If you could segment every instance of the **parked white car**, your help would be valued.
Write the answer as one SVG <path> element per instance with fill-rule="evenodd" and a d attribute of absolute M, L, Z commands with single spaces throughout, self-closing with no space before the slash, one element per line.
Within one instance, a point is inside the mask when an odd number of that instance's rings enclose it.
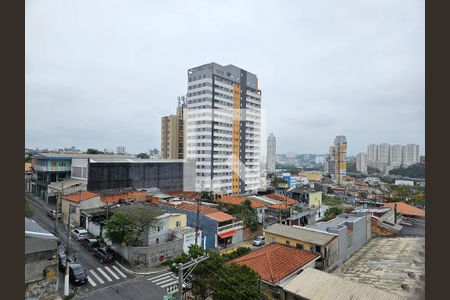
<path fill-rule="evenodd" d="M 263 246 L 265 243 L 265 237 L 263 236 L 259 236 L 253 241 L 253 245 L 256 246 Z"/>
<path fill-rule="evenodd" d="M 79 240 L 83 238 L 88 238 L 88 231 L 84 229 L 80 228 L 76 228 L 72 230 L 71 229 L 72 236 L 77 240 Z"/>

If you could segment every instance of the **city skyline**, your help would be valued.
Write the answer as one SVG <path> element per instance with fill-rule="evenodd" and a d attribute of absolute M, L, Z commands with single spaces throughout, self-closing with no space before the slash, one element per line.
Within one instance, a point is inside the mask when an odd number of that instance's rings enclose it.
<path fill-rule="evenodd" d="M 424 17 L 422 1 L 369 1 L 352 5 L 352 10 L 330 0 L 317 3 L 292 3 L 246 2 L 229 18 L 220 12 L 230 7 L 230 3 L 212 4 L 195 0 L 189 4 L 179 1 L 169 1 L 162 6 L 154 3 L 140 2 L 130 6 L 97 1 L 89 4 L 89 9 L 82 3 L 26 1 L 26 110 L 26 146 L 50 148 L 77 146 L 84 149 L 90 147 L 100 149 L 124 145 L 130 153 L 138 153 L 160 145 L 160 116 L 172 114 L 178 96 L 186 92 L 186 69 L 213 61 L 223 65 L 234 64 L 258 74 L 264 89 L 264 110 L 268 112 L 266 130 L 276 135 L 279 152 L 326 153 L 331 138 L 342 133 L 349 140 L 348 154 L 353 155 L 362 152 L 369 143 L 420 144 L 421 154 L 425 153 L 424 132 Z M 245 50 L 227 45 L 219 33 L 233 31 L 236 44 L 246 44 Z M 250 24 L 260 24 L 253 27 L 251 35 L 241 29 Z M 216 20 L 220 21 L 217 28 L 207 25 Z M 202 47 L 187 47 L 194 44 Z"/>

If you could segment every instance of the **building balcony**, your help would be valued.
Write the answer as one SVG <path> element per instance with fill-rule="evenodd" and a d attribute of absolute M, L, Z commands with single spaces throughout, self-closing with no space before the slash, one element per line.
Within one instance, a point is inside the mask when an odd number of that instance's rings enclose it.
<path fill-rule="evenodd" d="M 222 226 L 219 226 L 218 229 L 217 233 L 219 234 L 223 234 L 228 232 L 231 231 L 242 229 L 243 229 L 243 221 L 239 221 L 237 222 L 236 222 Z"/>
<path fill-rule="evenodd" d="M 35 166 L 34 169 L 37 172 L 69 172 L 71 171 L 71 167 L 69 166 Z"/>

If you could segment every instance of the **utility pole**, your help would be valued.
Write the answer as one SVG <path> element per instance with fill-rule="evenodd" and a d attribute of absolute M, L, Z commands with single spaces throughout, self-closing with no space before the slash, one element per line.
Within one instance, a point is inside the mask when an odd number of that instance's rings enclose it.
<path fill-rule="evenodd" d="M 66 261 L 66 265 L 65 278 L 64 283 L 65 281 L 64 290 L 64 296 L 68 296 L 69 294 L 69 277 L 70 265 L 69 261 L 70 253 L 70 224 L 71 206 L 69 203 L 68 220 L 67 239 L 67 244 Z"/>
<path fill-rule="evenodd" d="M 178 300 L 182 300 L 183 296 L 183 283 L 186 277 L 190 275 L 196 266 L 201 262 L 209 258 L 209 256 L 208 255 L 204 255 L 185 263 L 180 263 L 176 266 L 178 270 L 178 285 L 177 298 Z M 184 276 L 183 272 L 185 269 L 189 269 L 186 273 Z"/>
<path fill-rule="evenodd" d="M 61 201 L 61 199 L 64 195 L 64 181 L 65 180 L 61 181 L 61 193 L 58 192 L 57 200 L 56 204 L 55 215 L 55 221 L 54 226 L 55 236 L 59 235 L 58 234 L 58 228 L 57 226 L 58 222 L 58 218 L 59 208 Z"/>

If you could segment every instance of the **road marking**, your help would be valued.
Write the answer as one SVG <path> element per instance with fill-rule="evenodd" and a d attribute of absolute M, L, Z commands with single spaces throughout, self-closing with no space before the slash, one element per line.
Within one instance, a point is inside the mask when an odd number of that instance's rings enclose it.
<path fill-rule="evenodd" d="M 94 287 L 98 285 L 88 276 L 87 278 L 89 283 Z"/>
<path fill-rule="evenodd" d="M 112 266 L 114 269 L 115 270 L 124 278 L 128 277 L 124 274 L 124 273 L 120 271 L 121 270 L 116 267 L 116 266 Z"/>
<path fill-rule="evenodd" d="M 118 276 L 113 272 L 112 271 L 108 266 L 105 266 L 105 269 L 112 275 L 113 275 L 114 278 L 118 280 L 121 278 Z"/>
<path fill-rule="evenodd" d="M 147 280 L 153 280 L 163 276 L 166 276 L 172 274 L 170 273 L 172 272 L 168 273 L 161 274 L 157 276 L 148 278 Z"/>
<path fill-rule="evenodd" d="M 154 284 L 159 285 L 166 283 L 170 281 L 173 282 L 174 279 L 171 277 L 168 279 Z"/>
<path fill-rule="evenodd" d="M 165 280 L 166 280 L 166 279 L 171 277 L 170 275 L 166 275 L 166 276 L 153 280 L 150 281 L 154 283 L 159 282 Z"/>
<path fill-rule="evenodd" d="M 107 280 L 111 282 L 112 280 L 101 268 L 97 268 L 97 269 Z"/>
<path fill-rule="evenodd" d="M 178 282 L 176 281 L 172 282 L 170 282 L 160 286 L 162 288 L 163 288 L 173 285 L 178 284 Z"/>
<path fill-rule="evenodd" d="M 101 283 L 99 284 L 104 284 L 105 282 L 99 277 L 95 271 L 91 269 L 91 270 L 88 271 L 91 272 L 94 277 Z"/>

